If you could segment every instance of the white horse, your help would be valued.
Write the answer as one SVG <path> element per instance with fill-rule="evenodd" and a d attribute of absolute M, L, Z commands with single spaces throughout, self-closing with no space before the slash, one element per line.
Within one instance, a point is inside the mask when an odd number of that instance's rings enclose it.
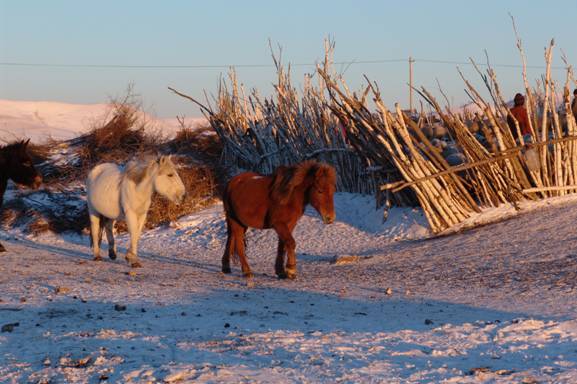
<path fill-rule="evenodd" d="M 124 169 L 113 163 L 106 163 L 95 166 L 89 173 L 86 181 L 87 191 L 87 199 L 91 229 L 91 241 L 95 260 L 101 260 L 100 253 L 100 247 L 103 229 L 105 229 L 109 248 L 109 255 L 110 259 L 116 259 L 116 249 L 113 233 L 114 221 L 125 218 L 130 236 L 130 245 L 126 255 L 126 259 L 132 268 L 141 267 L 137 257 L 137 244 L 142 231 L 151 202 L 152 194 L 156 192 L 174 202 L 179 203 L 184 199 L 185 188 L 177 172 L 174 164 L 169 156 L 162 156 L 158 158 L 141 161 L 130 161 Z"/>

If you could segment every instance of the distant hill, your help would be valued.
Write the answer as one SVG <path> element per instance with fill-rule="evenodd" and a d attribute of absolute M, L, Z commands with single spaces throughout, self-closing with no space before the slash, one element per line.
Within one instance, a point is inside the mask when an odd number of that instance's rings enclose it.
<path fill-rule="evenodd" d="M 33 142 L 40 143 L 50 138 L 61 140 L 72 138 L 87 131 L 98 124 L 104 122 L 110 110 L 109 104 L 75 104 L 58 102 L 36 101 L 17 101 L 0 99 L 0 143 L 21 138 L 30 138 Z M 180 127 L 176 118 L 159 119 L 152 116 L 147 116 L 154 126 L 159 128 L 164 135 L 168 137 L 172 136 Z M 187 126 L 198 127 L 207 124 L 206 119 L 202 117 L 185 118 Z"/>

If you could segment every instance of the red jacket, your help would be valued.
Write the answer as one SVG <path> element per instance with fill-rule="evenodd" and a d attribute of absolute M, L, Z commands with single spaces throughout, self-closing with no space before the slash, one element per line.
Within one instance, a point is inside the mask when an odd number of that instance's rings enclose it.
<path fill-rule="evenodd" d="M 529 120 L 526 108 L 522 105 L 512 107 L 510 111 L 517 121 L 518 122 L 521 133 L 523 136 L 531 133 L 529 127 Z M 514 121 L 509 118 L 509 125 L 513 132 L 516 137 L 516 133 Z"/>

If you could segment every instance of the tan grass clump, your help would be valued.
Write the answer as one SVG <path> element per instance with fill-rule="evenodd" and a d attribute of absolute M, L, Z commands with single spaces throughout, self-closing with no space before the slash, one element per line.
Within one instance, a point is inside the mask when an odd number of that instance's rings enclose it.
<path fill-rule="evenodd" d="M 177 205 L 157 195 L 154 196 L 149 213 L 147 218 L 146 227 L 151 228 L 161 225 L 169 224 L 181 217 L 195 212 L 207 206 L 215 201 L 215 177 L 213 171 L 209 167 L 183 163 L 181 162 L 178 172 L 181 179 L 185 185 L 186 193 L 183 203 Z"/>
<path fill-rule="evenodd" d="M 187 154 L 200 160 L 206 161 L 210 163 L 217 163 L 222 151 L 222 143 L 219 137 L 210 126 L 208 126 L 193 128 L 182 125 L 180 130 L 178 130 L 173 140 L 168 143 L 171 152 L 181 154 Z"/>

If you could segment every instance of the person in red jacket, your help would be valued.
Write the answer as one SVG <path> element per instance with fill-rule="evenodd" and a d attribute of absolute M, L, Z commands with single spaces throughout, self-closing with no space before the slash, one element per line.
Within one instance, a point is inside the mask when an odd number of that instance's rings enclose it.
<path fill-rule="evenodd" d="M 524 105 L 525 101 L 525 97 L 521 94 L 517 93 L 514 98 L 514 107 L 510 109 L 511 115 L 517 120 L 522 136 L 530 135 L 529 122 L 528 114 L 526 109 Z M 515 140 L 518 140 L 517 132 L 514 120 L 508 115 L 507 121 L 512 133 Z"/>

